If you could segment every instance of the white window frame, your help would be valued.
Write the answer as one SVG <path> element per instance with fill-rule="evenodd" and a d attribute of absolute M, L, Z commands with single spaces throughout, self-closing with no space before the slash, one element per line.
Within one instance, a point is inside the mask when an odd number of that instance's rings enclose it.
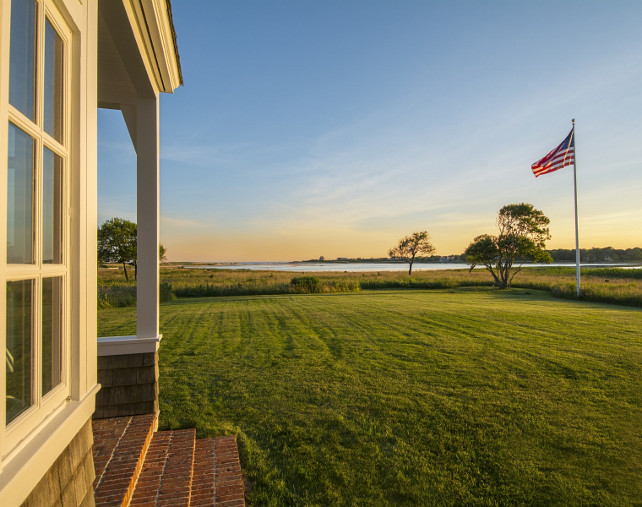
<path fill-rule="evenodd" d="M 8 103 L 8 94 L 0 98 L 5 102 L 0 109 L 3 126 L 0 130 L 0 152 L 3 156 L 0 167 L 0 195 L 7 196 L 7 150 L 9 122 L 31 136 L 34 142 L 34 174 L 35 186 L 33 210 L 33 248 L 34 263 L 29 265 L 7 264 L 6 250 L 7 246 L 6 198 L 1 199 L 3 209 L 0 213 L 0 266 L 0 358 L 0 392 L 3 399 L 0 405 L 0 456 L 5 456 L 9 453 L 49 416 L 70 399 L 71 387 L 71 326 L 70 309 L 72 301 L 70 295 L 72 272 L 69 264 L 73 257 L 70 240 L 72 153 L 71 125 L 72 121 L 72 32 L 61 13 L 52 0 L 36 0 L 36 70 L 34 78 L 36 82 L 36 114 L 33 122 Z M 6 425 L 6 367 L 4 359 L 6 352 L 6 282 L 32 279 L 32 387 L 34 404 Z M 42 279 L 60 277 L 62 290 L 61 301 L 61 382 L 42 397 L 42 371 L 41 356 L 42 334 Z M 45 147 L 62 158 L 62 204 L 61 208 L 62 260 L 60 264 L 42 263 L 43 231 L 42 225 L 43 179 L 43 156 Z M 44 131 L 44 123 L 45 19 L 49 22 L 63 41 L 63 64 L 62 103 L 63 126 L 61 143 Z M 3 45 L 7 46 L 11 33 L 2 33 Z M 3 22 L 3 26 L 10 26 L 10 19 Z"/>

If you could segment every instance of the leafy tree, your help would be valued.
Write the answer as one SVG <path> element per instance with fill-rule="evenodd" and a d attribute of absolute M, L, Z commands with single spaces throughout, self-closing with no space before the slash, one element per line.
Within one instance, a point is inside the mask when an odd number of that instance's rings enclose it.
<path fill-rule="evenodd" d="M 551 263 L 552 259 L 549 253 L 545 250 L 545 241 L 550 239 L 549 227 L 550 219 L 544 215 L 542 211 L 535 208 L 531 204 L 521 203 L 507 205 L 501 208 L 498 214 L 497 223 L 499 234 L 495 236 L 486 234 L 475 237 L 465 252 L 466 261 L 470 264 L 471 270 L 477 265 L 484 265 L 492 275 L 497 286 L 501 289 L 509 288 L 515 275 L 519 272 L 524 261 Z"/>
<path fill-rule="evenodd" d="M 126 280 L 129 281 L 129 277 L 127 269 L 128 264 L 134 266 L 135 280 L 137 276 L 137 224 L 131 221 L 119 218 L 113 218 L 104 222 L 98 229 L 98 263 L 122 263 Z M 166 248 L 161 244 L 159 244 L 159 260 L 166 260 Z"/>
<path fill-rule="evenodd" d="M 129 280 L 127 268 L 127 264 L 135 264 L 137 252 L 137 227 L 135 223 L 130 221 L 119 218 L 113 218 L 104 222 L 98 229 L 98 261 L 101 263 L 122 263 L 126 280 Z"/>
<path fill-rule="evenodd" d="M 429 240 L 429 236 L 427 231 L 422 231 L 420 232 L 415 232 L 410 235 L 399 240 L 398 245 L 390 249 L 388 253 L 389 257 L 395 260 L 405 261 L 409 263 L 409 275 L 411 275 L 413 263 L 417 255 L 431 255 L 436 250 Z"/>

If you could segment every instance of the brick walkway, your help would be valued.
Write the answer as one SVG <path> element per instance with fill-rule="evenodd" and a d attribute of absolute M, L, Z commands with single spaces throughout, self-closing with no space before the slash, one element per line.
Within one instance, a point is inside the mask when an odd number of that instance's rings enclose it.
<path fill-rule="evenodd" d="M 94 420 L 94 445 L 93 450 L 96 475 L 94 486 L 97 506 L 131 505 L 136 506 L 212 506 L 229 507 L 244 506 L 244 490 L 236 440 L 233 436 L 195 440 L 195 429 L 153 432 L 157 423 L 154 414 L 98 420 Z"/>

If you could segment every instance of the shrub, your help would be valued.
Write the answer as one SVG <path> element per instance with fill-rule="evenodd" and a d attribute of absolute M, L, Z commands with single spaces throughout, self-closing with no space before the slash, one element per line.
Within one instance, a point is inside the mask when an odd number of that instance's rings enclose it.
<path fill-rule="evenodd" d="M 122 283 L 110 283 L 106 284 L 98 284 L 97 304 L 98 308 L 123 307 L 132 306 L 136 304 L 136 286 L 132 284 Z"/>
<path fill-rule="evenodd" d="M 159 298 L 161 302 L 174 300 L 176 297 L 173 290 L 172 285 L 167 282 L 161 282 L 159 286 Z"/>
<path fill-rule="evenodd" d="M 301 277 L 295 277 L 291 279 L 290 284 L 293 288 L 294 292 L 309 293 L 317 293 L 322 292 L 321 278 L 314 276 L 303 276 Z"/>
<path fill-rule="evenodd" d="M 337 281 L 329 281 L 324 284 L 324 292 L 345 292 L 360 291 L 360 282 L 357 280 L 339 280 Z"/>

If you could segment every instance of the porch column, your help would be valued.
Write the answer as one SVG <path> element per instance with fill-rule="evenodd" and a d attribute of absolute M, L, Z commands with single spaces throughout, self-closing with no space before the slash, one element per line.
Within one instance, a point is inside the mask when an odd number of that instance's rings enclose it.
<path fill-rule="evenodd" d="M 158 351 L 161 338 L 159 331 L 159 262 L 158 255 L 159 233 L 159 102 L 158 93 L 144 98 L 138 98 L 120 106 L 137 154 L 137 325 L 136 336 L 98 337 L 98 381 L 102 386 L 96 397 L 95 419 L 151 413 L 158 413 Z"/>
<path fill-rule="evenodd" d="M 157 94 L 151 98 L 140 98 L 137 104 L 136 146 L 137 158 L 137 326 L 136 335 L 138 339 L 159 338 L 159 254 L 160 218 L 159 137 L 159 98 Z"/>

